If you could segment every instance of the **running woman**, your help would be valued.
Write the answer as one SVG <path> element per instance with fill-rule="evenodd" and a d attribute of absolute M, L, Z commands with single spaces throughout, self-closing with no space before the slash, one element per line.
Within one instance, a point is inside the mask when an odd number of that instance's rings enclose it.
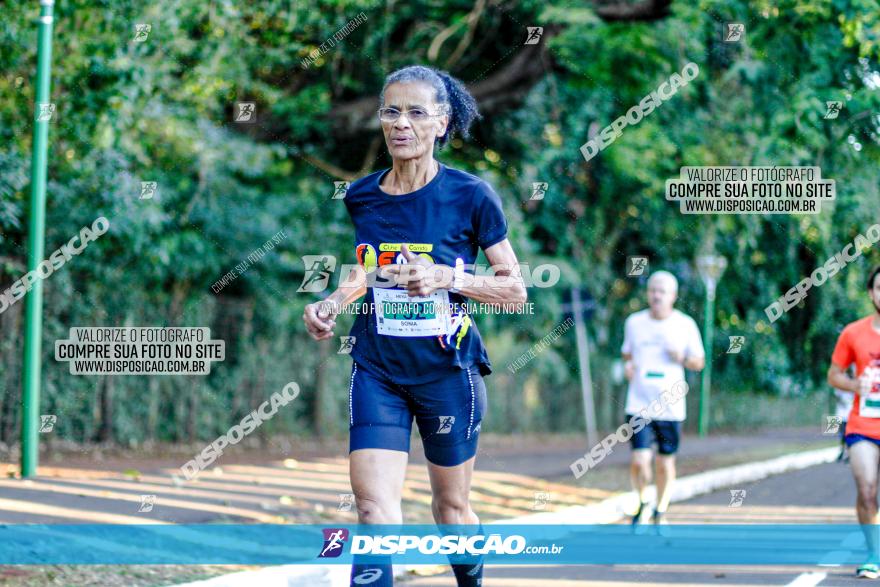
<path fill-rule="evenodd" d="M 878 557 L 877 521 L 878 469 L 880 465 L 880 265 L 872 270 L 866 284 L 869 297 L 875 310 L 872 314 L 847 325 L 840 334 L 833 352 L 827 378 L 828 383 L 834 388 L 854 394 L 851 411 L 846 423 L 845 442 L 849 449 L 849 457 L 857 491 L 856 511 L 859 522 L 862 526 L 869 552 L 868 560 L 856 570 L 857 577 L 875 579 L 880 578 L 880 557 Z M 846 373 L 850 365 L 855 365 L 855 379 Z"/>
<path fill-rule="evenodd" d="M 460 307 L 468 300 L 518 306 L 528 297 L 517 266 L 518 260 L 507 238 L 507 224 L 498 195 L 484 180 L 436 161 L 433 150 L 446 144 L 455 132 L 466 138 L 472 121 L 479 116 L 475 101 L 461 82 L 444 72 L 421 66 L 411 66 L 391 73 L 384 82 L 378 114 L 392 166 L 351 183 L 344 200 L 355 229 L 357 267 L 327 300 L 307 306 L 303 317 L 310 335 L 318 341 L 334 337 L 335 317 L 348 305 L 366 294 L 365 313 L 359 313 L 349 334 L 355 337 L 349 395 L 350 419 L 350 476 L 360 524 L 402 524 L 401 500 L 414 416 L 423 444 L 432 490 L 432 513 L 437 525 L 480 524 L 468 500 L 481 422 L 487 406 L 484 378 L 492 369 L 474 319 Z M 390 557 L 376 562 L 355 558 L 350 585 L 393 585 Z M 482 559 L 449 556 L 458 586 L 476 587 L 482 583 Z M 475 276 L 464 269 L 473 264 L 481 248 L 497 276 Z"/>
<path fill-rule="evenodd" d="M 625 373 L 629 383 L 625 410 L 628 423 L 640 412 L 656 401 L 661 402 L 661 393 L 672 388 L 675 383 L 685 379 L 685 369 L 701 371 L 705 364 L 705 355 L 698 327 L 691 317 L 673 308 L 678 289 L 677 279 L 670 272 L 658 271 L 650 276 L 647 289 L 649 308 L 630 315 L 625 322 L 624 340 L 621 351 L 625 364 Z M 657 501 L 653 514 L 654 524 L 661 524 L 669 504 L 672 483 L 676 477 L 675 456 L 678 449 L 682 423 L 686 417 L 686 401 L 682 399 L 670 405 L 662 403 L 663 409 L 659 414 L 648 410 L 651 421 L 631 437 L 632 450 L 630 470 L 632 484 L 639 497 L 640 505 L 632 521 L 633 525 L 640 524 L 647 507 L 646 490 L 651 481 L 652 446 L 656 439 L 658 447 L 656 466 Z"/>

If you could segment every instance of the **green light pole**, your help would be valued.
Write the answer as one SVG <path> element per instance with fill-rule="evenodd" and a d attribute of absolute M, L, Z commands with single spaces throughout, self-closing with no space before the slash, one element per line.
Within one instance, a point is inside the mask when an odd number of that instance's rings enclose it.
<path fill-rule="evenodd" d="M 37 271 L 38 264 L 43 260 L 44 252 L 48 135 L 49 123 L 55 107 L 49 104 L 54 0 L 40 0 L 41 11 L 38 21 L 38 42 L 31 181 L 30 218 L 28 240 L 28 271 Z M 37 279 L 26 297 L 23 379 L 21 456 L 21 477 L 30 477 L 36 474 L 38 460 L 39 406 L 41 375 L 42 288 L 41 280 Z"/>
<path fill-rule="evenodd" d="M 701 382 L 700 409 L 698 425 L 698 435 L 703 438 L 707 433 L 709 425 L 709 410 L 712 364 L 712 354 L 714 331 L 714 304 L 717 284 L 727 265 L 727 261 L 723 256 L 709 255 L 702 255 L 697 258 L 697 268 L 705 287 L 706 293 L 704 324 L 704 339 L 706 363 L 702 373 Z"/>

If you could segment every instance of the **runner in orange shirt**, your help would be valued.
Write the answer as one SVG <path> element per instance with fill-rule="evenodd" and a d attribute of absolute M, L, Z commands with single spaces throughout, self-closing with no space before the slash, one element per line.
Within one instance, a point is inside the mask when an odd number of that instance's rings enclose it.
<path fill-rule="evenodd" d="M 877 551 L 878 473 L 880 466 L 880 265 L 872 270 L 867 282 L 868 293 L 875 309 L 873 314 L 851 323 L 845 327 L 839 337 L 833 353 L 828 375 L 828 383 L 839 390 L 855 394 L 853 403 L 846 427 L 845 441 L 849 449 L 850 461 L 857 489 L 856 513 L 862 525 L 869 551 L 868 561 L 857 569 L 857 577 L 875 579 L 880 578 L 880 558 Z M 856 378 L 850 377 L 845 371 L 853 363 L 856 368 Z"/>

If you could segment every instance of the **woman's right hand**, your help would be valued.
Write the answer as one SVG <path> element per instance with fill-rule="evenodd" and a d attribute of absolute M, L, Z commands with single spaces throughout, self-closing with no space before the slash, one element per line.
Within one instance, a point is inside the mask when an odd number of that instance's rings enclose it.
<path fill-rule="evenodd" d="M 303 320 L 310 335 L 313 339 L 318 341 L 327 339 L 334 336 L 335 318 L 341 310 L 340 305 L 336 302 L 329 300 L 324 300 L 306 306 L 303 316 Z"/>
<path fill-rule="evenodd" d="M 855 393 L 858 395 L 869 395 L 874 385 L 878 379 L 878 368 L 874 367 L 866 367 L 861 376 L 856 379 L 856 386 Z"/>

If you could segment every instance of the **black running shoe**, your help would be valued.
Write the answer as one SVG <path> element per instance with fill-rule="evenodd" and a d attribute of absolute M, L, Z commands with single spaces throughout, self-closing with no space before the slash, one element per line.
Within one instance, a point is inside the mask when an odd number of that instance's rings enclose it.
<path fill-rule="evenodd" d="M 669 527 L 668 522 L 665 517 L 665 512 L 660 512 L 655 509 L 653 512 L 652 518 L 657 534 L 661 536 L 668 537 L 669 535 Z"/>
<path fill-rule="evenodd" d="M 641 518 L 648 506 L 648 502 L 643 502 L 639 504 L 639 508 L 635 515 L 632 518 L 631 524 L 634 526 L 641 524 Z"/>

